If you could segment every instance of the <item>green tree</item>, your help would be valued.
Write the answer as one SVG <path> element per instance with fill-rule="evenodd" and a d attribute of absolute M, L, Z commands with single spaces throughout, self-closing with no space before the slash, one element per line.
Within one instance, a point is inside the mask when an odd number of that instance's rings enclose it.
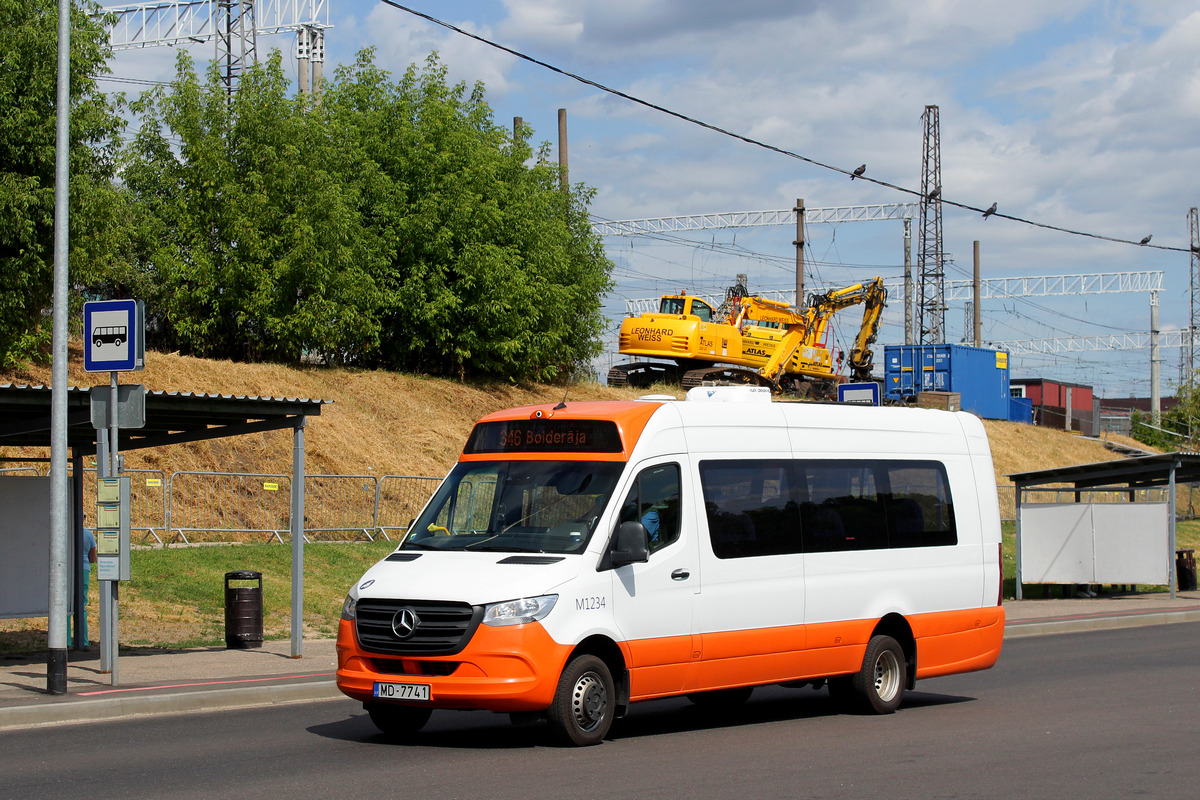
<path fill-rule="evenodd" d="M 535 155 L 525 140 L 494 124 L 481 87 L 451 86 L 435 55 L 394 83 L 365 50 L 353 65 L 337 69 L 315 105 L 307 98 L 289 99 L 278 53 L 265 67 L 248 70 L 231 102 L 213 70 L 202 84 L 187 56 L 181 55 L 172 87 L 151 92 L 134 105 L 143 122 L 125 165 L 130 259 L 122 280 L 140 286 L 160 314 L 152 318 L 151 343 L 196 354 L 241 359 L 295 360 L 302 352 L 316 352 L 333 361 L 458 376 L 554 379 L 596 355 L 602 326 L 600 295 L 609 288 L 610 265 L 587 220 L 588 189 L 561 190 L 545 146 Z"/>
<path fill-rule="evenodd" d="M 46 352 L 51 330 L 47 313 L 52 301 L 58 24 L 56 0 L 0 0 L 0 96 L 5 110 L 0 115 L 0 364 L 8 368 Z M 100 7 L 90 0 L 73 3 L 70 74 L 70 191 L 69 260 L 72 276 L 85 279 L 104 267 L 111 255 L 113 190 L 110 182 L 116 165 L 117 137 L 122 128 L 118 100 L 110 100 L 97 88 L 96 77 L 107 72 L 108 37 L 97 16 Z"/>
<path fill-rule="evenodd" d="M 353 66 L 338 69 L 321 102 L 335 130 L 356 130 L 364 153 L 384 179 L 364 210 L 389 252 L 383 284 L 388 295 L 378 365 L 463 377 L 471 375 L 546 380 L 562 377 L 598 354 L 603 323 L 599 298 L 610 286 L 610 264 L 586 217 L 592 192 L 582 185 L 568 192 L 560 191 L 558 168 L 549 164 L 547 145 L 533 154 L 524 134 L 515 138 L 494 123 L 482 86 L 448 85 L 445 66 L 432 54 L 422 67 L 411 66 L 397 84 L 374 65 L 371 51 L 364 51 Z"/>
<path fill-rule="evenodd" d="M 230 100 L 213 66 L 202 84 L 189 56 L 181 52 L 171 90 L 154 89 L 132 106 L 141 116 L 141 128 L 129 150 L 123 175 L 131 200 L 130 281 L 140 284 L 151 298 L 150 344 L 205 356 L 247 360 L 295 360 L 304 352 L 317 353 L 332 361 L 356 361 L 377 347 L 379 294 L 371 271 L 379 262 L 359 214 L 352 152 L 343 151 L 302 99 L 290 99 L 278 51 L 266 65 L 252 67 L 241 78 L 238 91 Z"/>

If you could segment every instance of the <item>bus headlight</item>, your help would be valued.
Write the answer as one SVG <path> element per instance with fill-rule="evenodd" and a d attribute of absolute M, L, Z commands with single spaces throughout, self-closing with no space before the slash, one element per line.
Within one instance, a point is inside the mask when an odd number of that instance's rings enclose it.
<path fill-rule="evenodd" d="M 558 595 L 547 595 L 537 597 L 514 600 L 491 604 L 485 607 L 482 623 L 491 626 L 504 626 L 524 624 L 543 619 L 553 608 L 557 600 Z"/>

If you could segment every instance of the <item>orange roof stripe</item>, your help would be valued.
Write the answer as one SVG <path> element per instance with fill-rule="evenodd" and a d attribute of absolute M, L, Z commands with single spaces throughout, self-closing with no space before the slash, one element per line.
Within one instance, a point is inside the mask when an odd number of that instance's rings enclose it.
<path fill-rule="evenodd" d="M 581 401 L 567 403 L 566 407 L 555 410 L 555 404 L 547 403 L 505 409 L 485 415 L 477 423 L 514 420 L 536 419 L 540 410 L 542 419 L 579 420 L 612 420 L 616 425 L 622 442 L 622 453 L 517 453 L 461 454 L 460 461 L 496 460 L 500 458 L 508 460 L 545 460 L 551 456 L 568 460 L 613 461 L 627 461 L 643 430 L 653 414 L 663 403 L 652 401 Z"/>

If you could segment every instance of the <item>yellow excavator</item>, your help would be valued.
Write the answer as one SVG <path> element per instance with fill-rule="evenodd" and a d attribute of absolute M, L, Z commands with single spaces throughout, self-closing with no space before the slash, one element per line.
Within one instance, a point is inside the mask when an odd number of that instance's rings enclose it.
<path fill-rule="evenodd" d="M 882 278 L 877 278 L 811 297 L 806 309 L 748 294 L 742 284 L 730 288 L 723 303 L 717 310 L 701 298 L 685 294 L 662 296 L 659 311 L 625 319 L 620 330 L 619 349 L 620 354 L 665 359 L 675 363 L 641 361 L 617 365 L 609 370 L 608 385 L 646 386 L 658 381 L 681 383 L 685 388 L 710 383 L 751 383 L 768 386 L 775 392 L 791 391 L 803 396 L 829 397 L 843 378 L 843 355 L 833 358 L 827 338 L 834 313 L 859 303 L 864 306 L 862 320 L 847 362 L 853 380 L 869 381 L 873 360 L 872 349 L 887 296 Z"/>

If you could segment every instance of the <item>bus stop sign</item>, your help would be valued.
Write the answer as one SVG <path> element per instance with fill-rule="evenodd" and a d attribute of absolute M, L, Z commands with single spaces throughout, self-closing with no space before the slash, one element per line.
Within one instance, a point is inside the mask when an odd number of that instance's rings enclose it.
<path fill-rule="evenodd" d="M 84 331 L 86 339 L 84 344 L 85 370 L 89 372 L 107 372 L 136 371 L 144 369 L 144 325 L 143 302 L 134 300 L 87 301 L 84 305 Z"/>

